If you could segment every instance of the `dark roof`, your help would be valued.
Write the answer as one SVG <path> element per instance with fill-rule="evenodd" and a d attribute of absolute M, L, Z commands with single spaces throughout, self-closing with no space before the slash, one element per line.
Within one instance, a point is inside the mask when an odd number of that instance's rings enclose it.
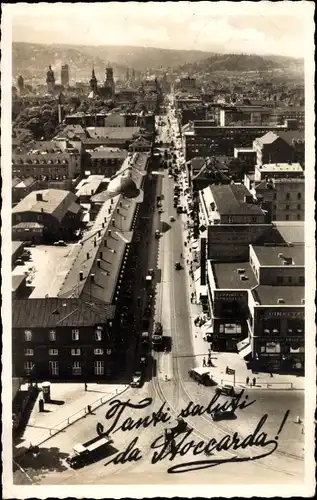
<path fill-rule="evenodd" d="M 278 299 L 283 299 L 286 306 L 300 306 L 304 307 L 304 304 L 301 303 L 301 300 L 305 298 L 305 286 L 280 286 L 260 285 L 252 291 L 255 300 L 261 305 L 273 305 L 283 307 L 283 303 L 278 303 Z"/>
<path fill-rule="evenodd" d="M 63 163 L 67 164 L 69 160 L 69 154 L 60 152 L 57 148 L 55 152 L 44 153 L 38 152 L 40 153 L 26 153 L 22 154 L 14 153 L 12 156 L 12 163 L 17 164 L 21 163 L 28 165 L 28 163 L 33 164 L 35 163 L 40 165 L 49 163 L 54 164 L 59 163 Z"/>
<path fill-rule="evenodd" d="M 29 177 L 25 179 L 18 179 L 19 182 L 15 183 L 15 184 L 13 187 L 18 189 L 28 187 L 35 183 L 36 181 L 33 177 Z M 16 177 L 15 179 L 17 179 Z"/>
<path fill-rule="evenodd" d="M 115 306 L 98 301 L 94 297 L 92 305 L 75 298 L 64 299 L 56 298 L 37 298 L 35 299 L 29 299 L 13 300 L 12 307 L 12 328 L 49 328 L 67 326 L 91 326 L 100 323 L 104 323 L 109 319 L 114 318 Z"/>
<path fill-rule="evenodd" d="M 214 185 L 210 187 L 217 209 L 221 215 L 232 214 L 260 215 L 264 214 L 262 209 L 257 205 L 250 203 L 245 203 L 244 198 L 246 196 L 251 196 L 251 195 L 247 188 L 242 184 L 240 185 L 234 184 L 232 185 Z"/>
<path fill-rule="evenodd" d="M 12 292 L 16 291 L 23 282 L 26 281 L 26 276 L 24 275 L 13 275 L 12 278 Z"/>
<path fill-rule="evenodd" d="M 278 132 L 278 136 L 282 138 L 282 139 L 290 145 L 294 145 L 292 141 L 294 140 L 295 141 L 299 140 L 304 141 L 305 139 L 305 131 L 289 130 L 287 131 L 280 131 Z"/>

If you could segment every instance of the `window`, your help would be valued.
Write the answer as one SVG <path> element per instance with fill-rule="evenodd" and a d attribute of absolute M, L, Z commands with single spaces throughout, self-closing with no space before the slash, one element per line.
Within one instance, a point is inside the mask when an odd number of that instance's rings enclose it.
<path fill-rule="evenodd" d="M 33 356 L 34 354 L 34 350 L 32 349 L 27 349 L 29 348 L 25 349 L 25 356 Z"/>
<path fill-rule="evenodd" d="M 290 206 L 291 205 L 286 205 L 286 210 L 289 210 Z"/>
<path fill-rule="evenodd" d="M 297 199 L 300 200 L 301 200 L 301 193 L 297 193 Z"/>
<path fill-rule="evenodd" d="M 104 373 L 104 362 L 102 361 L 95 361 L 94 364 L 94 371 L 95 375 L 103 375 Z"/>
<path fill-rule="evenodd" d="M 285 220 L 289 221 L 287 220 L 289 220 L 289 215 L 286 215 Z"/>
<path fill-rule="evenodd" d="M 58 361 L 49 361 L 49 371 L 52 376 L 57 376 L 59 373 L 59 365 Z"/>
<path fill-rule="evenodd" d="M 283 284 L 283 280 L 284 282 L 283 277 L 284 276 L 277 276 L 276 279 L 277 284 Z"/>
<path fill-rule="evenodd" d="M 301 204 L 298 204 L 297 206 L 297 210 L 301 210 Z"/>
<path fill-rule="evenodd" d="M 54 356 L 58 355 L 58 349 L 49 349 L 49 356 Z"/>
<path fill-rule="evenodd" d="M 286 200 L 290 200 L 290 193 L 286 193 Z"/>
<path fill-rule="evenodd" d="M 102 339 L 102 327 L 97 327 L 95 331 L 95 340 L 97 341 L 101 341 Z"/>
<path fill-rule="evenodd" d="M 49 340 L 52 341 L 56 341 L 56 332 L 55 330 L 51 330 L 49 333 Z"/>
<path fill-rule="evenodd" d="M 94 355 L 103 355 L 104 351 L 103 349 L 97 349 L 99 348 L 95 349 L 94 350 Z"/>
<path fill-rule="evenodd" d="M 24 331 L 25 335 L 25 341 L 31 341 L 32 339 L 32 334 L 31 330 L 26 330 Z"/>
<path fill-rule="evenodd" d="M 75 375 L 80 375 L 82 374 L 82 370 L 81 363 L 77 361 L 75 361 L 74 363 L 73 361 L 72 370 L 72 374 Z"/>
<path fill-rule="evenodd" d="M 301 220 L 301 215 L 299 214 L 297 214 L 297 220 Z"/>
<path fill-rule="evenodd" d="M 257 221 L 257 217 L 251 217 L 251 219 L 252 223 L 256 223 Z"/>
<path fill-rule="evenodd" d="M 33 369 L 34 365 L 35 364 L 31 361 L 26 361 L 24 364 L 24 369 L 25 375 L 30 375 Z"/>
<path fill-rule="evenodd" d="M 77 341 L 79 340 L 79 330 L 77 329 L 73 329 L 72 332 L 72 340 Z"/>
<path fill-rule="evenodd" d="M 76 349 L 71 349 L 71 355 L 74 356 L 80 356 L 81 354 L 81 349 L 79 348 L 74 348 Z"/>
<path fill-rule="evenodd" d="M 288 283 L 291 284 L 292 282 L 292 276 L 288 276 Z"/>

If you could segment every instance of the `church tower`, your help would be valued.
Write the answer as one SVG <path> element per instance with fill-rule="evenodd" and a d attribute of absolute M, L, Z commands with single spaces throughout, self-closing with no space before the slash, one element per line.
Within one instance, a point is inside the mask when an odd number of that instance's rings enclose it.
<path fill-rule="evenodd" d="M 115 85 L 113 75 L 113 68 L 108 65 L 108 67 L 106 69 L 106 76 L 104 84 L 104 86 L 108 88 L 111 96 L 113 98 L 115 94 Z"/>
<path fill-rule="evenodd" d="M 54 73 L 52 70 L 51 65 L 49 65 L 49 69 L 47 73 L 46 84 L 47 82 L 47 92 L 50 93 L 54 93 L 55 89 L 55 80 Z"/>
<path fill-rule="evenodd" d="M 17 80 L 17 84 L 19 91 L 20 95 L 23 94 L 24 90 L 24 80 L 22 76 L 20 75 Z"/>
<path fill-rule="evenodd" d="M 90 87 L 93 92 L 97 93 L 98 89 L 98 83 L 95 75 L 94 66 L 92 70 L 92 75 L 90 81 Z"/>

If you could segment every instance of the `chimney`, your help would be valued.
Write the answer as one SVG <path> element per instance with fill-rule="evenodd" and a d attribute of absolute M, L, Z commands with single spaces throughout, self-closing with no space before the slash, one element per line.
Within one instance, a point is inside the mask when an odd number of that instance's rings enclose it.
<path fill-rule="evenodd" d="M 81 282 L 83 279 L 83 273 L 82 270 L 79 274 L 79 278 Z"/>
<path fill-rule="evenodd" d="M 99 252 L 99 259 L 101 259 L 102 261 L 103 257 L 103 253 L 101 252 Z M 105 239 L 105 241 L 106 241 L 106 240 Z"/>
<path fill-rule="evenodd" d="M 108 232 L 108 233 L 110 237 L 112 233 L 110 229 Z"/>
<path fill-rule="evenodd" d="M 42 206 L 41 208 L 41 212 L 43 213 L 44 212 L 44 208 Z"/>
<path fill-rule="evenodd" d="M 94 247 L 98 246 L 97 245 L 97 242 L 95 237 L 94 239 Z"/>
<path fill-rule="evenodd" d="M 43 198 L 43 194 L 41 193 L 36 193 L 36 201 L 44 201 Z"/>
<path fill-rule="evenodd" d="M 95 283 L 95 274 L 92 274 L 90 275 L 91 283 Z"/>
<path fill-rule="evenodd" d="M 89 252 L 88 251 L 86 255 L 87 259 L 88 261 L 90 257 Z"/>
<path fill-rule="evenodd" d="M 115 226 L 115 220 L 110 221 L 112 222 L 112 226 Z"/>
<path fill-rule="evenodd" d="M 102 228 L 104 228 L 104 221 L 102 224 Z"/>
<path fill-rule="evenodd" d="M 97 259 L 97 265 L 99 269 L 101 266 L 101 260 L 99 259 Z"/>

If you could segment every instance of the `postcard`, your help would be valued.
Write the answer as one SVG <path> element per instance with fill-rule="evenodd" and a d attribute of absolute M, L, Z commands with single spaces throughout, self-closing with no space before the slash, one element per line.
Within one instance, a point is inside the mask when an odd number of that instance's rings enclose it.
<path fill-rule="evenodd" d="M 2 321 L 3 481 L 5 498 L 77 498 L 308 497 L 314 495 L 314 413 L 316 392 L 315 305 L 316 278 L 314 200 L 315 161 L 314 140 L 314 2 L 184 2 L 27 3 L 2 4 L 2 138 Z"/>

